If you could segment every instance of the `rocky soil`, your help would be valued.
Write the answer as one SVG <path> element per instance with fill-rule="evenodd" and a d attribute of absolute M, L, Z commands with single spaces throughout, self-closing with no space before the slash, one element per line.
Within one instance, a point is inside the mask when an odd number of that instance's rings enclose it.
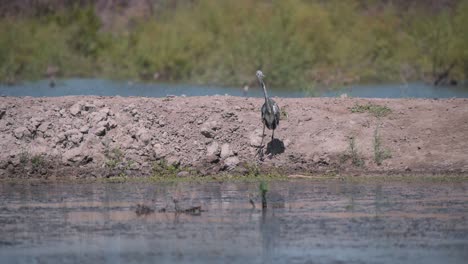
<path fill-rule="evenodd" d="M 468 173 L 468 99 L 430 100 L 401 99 L 403 100 L 342 98 L 275 99 L 282 108 L 282 119 L 272 142 L 271 131 L 267 130 L 264 139 L 264 147 L 260 148 L 262 140 L 262 126 L 259 109 L 263 103 L 262 99 L 224 96 L 155 98 L 91 97 L 74 96 L 56 98 L 0 97 L 0 178 L 32 178 L 103 177 L 122 176 L 133 177 L 148 176 L 163 171 L 173 173 L 181 177 L 224 173 L 229 174 L 243 174 L 274 171 L 291 174 L 300 173 L 339 173 L 344 175 L 394 173 Z"/>

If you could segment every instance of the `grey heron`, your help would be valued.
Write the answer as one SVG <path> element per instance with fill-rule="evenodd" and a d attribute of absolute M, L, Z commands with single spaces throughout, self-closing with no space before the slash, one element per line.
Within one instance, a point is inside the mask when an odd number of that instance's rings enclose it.
<path fill-rule="evenodd" d="M 264 125 L 262 135 L 262 146 L 263 142 L 263 136 L 265 132 L 265 126 L 272 131 L 272 135 L 271 139 L 274 140 L 274 132 L 279 124 L 280 116 L 280 109 L 278 105 L 275 101 L 268 97 L 265 83 L 263 79 L 266 76 L 259 69 L 256 73 L 259 83 L 263 90 L 265 99 L 265 102 L 262 107 L 261 110 L 262 121 Z"/>

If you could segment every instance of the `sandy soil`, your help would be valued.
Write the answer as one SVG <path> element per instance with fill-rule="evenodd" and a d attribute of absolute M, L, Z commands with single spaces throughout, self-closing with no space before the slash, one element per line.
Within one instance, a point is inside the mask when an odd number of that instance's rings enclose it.
<path fill-rule="evenodd" d="M 45 178 L 78 177 L 142 176 L 151 175 L 156 164 L 163 162 L 180 167 L 176 172 L 180 177 L 223 173 L 236 174 L 252 173 L 256 165 L 263 171 L 276 170 L 287 174 L 336 172 L 345 175 L 385 173 L 468 173 L 468 99 L 432 100 L 420 99 L 374 99 L 340 98 L 275 99 L 283 110 L 283 116 L 272 142 L 269 129 L 265 132 L 263 155 L 258 155 L 262 136 L 262 124 L 260 118 L 260 109 L 263 99 L 225 96 L 157 98 L 89 97 L 72 96 L 53 98 L 22 98 L 0 97 L 0 178 L 40 177 Z M 378 111 L 387 107 L 391 112 L 380 116 L 365 109 L 370 103 Z M 376 138 L 380 143 L 377 149 L 382 158 L 375 160 Z M 354 140 L 354 153 L 349 147 Z"/>

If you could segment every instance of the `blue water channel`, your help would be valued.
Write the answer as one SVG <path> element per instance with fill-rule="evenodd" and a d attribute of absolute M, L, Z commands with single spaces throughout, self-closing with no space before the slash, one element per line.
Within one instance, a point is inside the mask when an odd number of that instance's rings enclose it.
<path fill-rule="evenodd" d="M 101 79 L 63 79 L 57 81 L 54 87 L 50 87 L 48 79 L 34 82 L 24 82 L 14 85 L 10 85 L 0 84 L 0 96 L 17 96 L 50 97 L 74 95 L 120 96 L 165 97 L 169 95 L 182 96 L 199 96 L 222 95 L 259 97 L 264 95 L 259 87 L 250 87 L 247 92 L 241 86 L 237 87 L 228 87 L 184 84 L 146 83 L 123 81 L 117 81 Z M 314 92 L 298 89 L 270 89 L 270 96 L 298 98 L 314 96 L 325 97 L 335 97 L 344 94 L 353 97 L 380 98 L 468 98 L 468 88 L 466 85 L 452 86 L 435 86 L 419 82 L 404 84 L 385 84 L 363 85 L 353 85 L 330 89 L 318 89 Z"/>

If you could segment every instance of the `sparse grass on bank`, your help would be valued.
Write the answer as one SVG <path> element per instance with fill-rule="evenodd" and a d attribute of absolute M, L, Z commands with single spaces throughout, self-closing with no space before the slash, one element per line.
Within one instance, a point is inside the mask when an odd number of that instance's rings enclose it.
<path fill-rule="evenodd" d="M 391 113 L 391 109 L 386 106 L 376 105 L 378 104 L 376 104 L 369 103 L 365 105 L 357 104 L 355 105 L 349 110 L 353 113 L 362 113 L 367 112 L 379 118 L 387 115 Z"/>
<path fill-rule="evenodd" d="M 374 150 L 374 160 L 377 165 L 381 165 L 383 161 L 383 160 L 388 159 L 392 157 L 390 150 L 387 149 L 383 147 L 381 137 L 379 133 L 379 127 L 378 125 L 374 131 L 374 138 L 373 142 Z"/>
<path fill-rule="evenodd" d="M 241 85 L 254 81 L 253 73 L 259 68 L 267 72 L 269 85 L 280 87 L 293 87 L 313 89 L 315 83 L 336 84 L 355 82 L 370 82 L 405 81 L 426 79 L 433 80 L 448 71 L 449 79 L 464 80 L 468 78 L 468 35 L 465 28 L 468 23 L 468 1 L 462 0 L 454 8 L 432 12 L 419 5 L 403 10 L 382 1 L 300 1 L 256 1 L 252 0 L 226 1 L 199 0 L 183 2 L 174 9 L 158 10 L 154 17 L 147 19 L 135 19 L 132 27 L 121 32 L 106 32 L 101 30 L 101 24 L 92 7 L 73 8 L 50 13 L 41 17 L 0 17 L 0 81 L 6 83 L 43 78 L 48 66 L 57 66 L 61 77 L 86 76 L 149 80 L 166 81 L 180 81 L 210 84 Z"/>
<path fill-rule="evenodd" d="M 341 163 L 343 163 L 349 160 L 351 160 L 351 164 L 356 167 L 360 167 L 364 166 L 364 161 L 361 155 L 358 150 L 354 136 L 349 139 L 349 144 L 348 149 L 341 157 Z"/>
<path fill-rule="evenodd" d="M 223 175 L 203 177 L 186 177 L 182 178 L 178 177 L 125 177 L 117 176 L 109 178 L 64 178 L 49 180 L 48 179 L 26 178 L 16 179 L 10 178 L 0 179 L 0 183 L 14 183 L 20 184 L 41 183 L 48 184 L 52 183 L 71 184 L 108 183 L 194 183 L 221 182 L 251 182 L 256 183 L 278 181 L 306 181 L 329 182 L 373 183 L 389 183 L 396 182 L 413 183 L 417 184 L 422 183 L 461 183 L 468 182 L 468 174 L 464 173 L 428 173 L 404 172 L 406 173 L 376 174 L 370 174 L 354 175 L 339 174 L 332 176 L 326 175 L 320 176 L 320 175 L 300 177 L 288 178 L 287 175 L 276 175 L 262 174 L 254 177 L 244 176 Z"/>

